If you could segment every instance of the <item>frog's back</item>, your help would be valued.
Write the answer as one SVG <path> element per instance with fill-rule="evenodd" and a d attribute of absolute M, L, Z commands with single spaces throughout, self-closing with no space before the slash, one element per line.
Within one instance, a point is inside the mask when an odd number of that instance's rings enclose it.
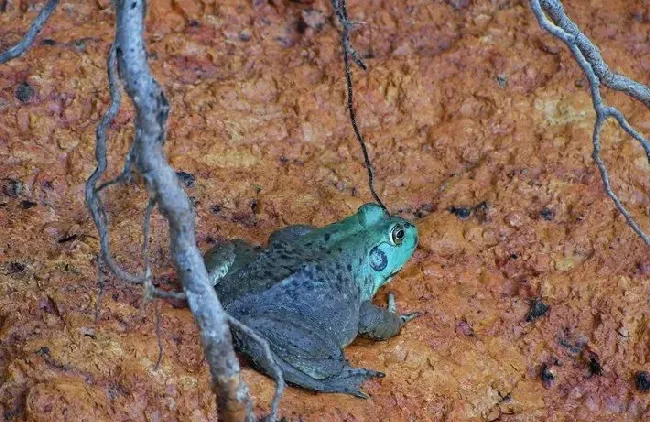
<path fill-rule="evenodd" d="M 357 333 L 360 302 L 359 289 L 354 279 L 354 275 L 345 264 L 335 261 L 321 260 L 317 261 L 306 259 L 293 268 L 281 267 L 278 271 L 289 274 L 275 281 L 270 277 L 264 279 L 269 287 L 253 292 L 248 291 L 226 305 L 226 310 L 236 317 L 248 317 L 252 315 L 265 320 L 272 320 L 281 324 L 291 321 L 309 331 L 322 333 L 335 341 L 339 347 L 343 347 L 353 340 Z"/>
<path fill-rule="evenodd" d="M 331 266 L 330 262 L 338 259 L 328 252 L 328 248 L 309 237 L 301 241 L 287 242 L 275 242 L 259 252 L 255 257 L 236 271 L 228 273 L 215 287 L 221 302 L 226 306 L 231 302 L 244 295 L 258 294 L 283 281 L 302 269 L 308 263 L 318 264 L 321 268 Z M 324 270 L 322 275 L 326 276 L 328 270 Z"/>

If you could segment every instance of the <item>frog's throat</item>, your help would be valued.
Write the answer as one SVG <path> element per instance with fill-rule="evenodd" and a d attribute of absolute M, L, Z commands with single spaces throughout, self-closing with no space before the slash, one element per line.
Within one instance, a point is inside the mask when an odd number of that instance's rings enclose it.
<path fill-rule="evenodd" d="M 367 277 L 358 283 L 360 292 L 360 299 L 361 303 L 372 299 L 380 288 L 384 285 L 389 283 L 393 278 L 400 270 L 400 268 L 391 274 L 391 275 L 381 282 L 377 282 L 372 279 L 372 277 Z"/>

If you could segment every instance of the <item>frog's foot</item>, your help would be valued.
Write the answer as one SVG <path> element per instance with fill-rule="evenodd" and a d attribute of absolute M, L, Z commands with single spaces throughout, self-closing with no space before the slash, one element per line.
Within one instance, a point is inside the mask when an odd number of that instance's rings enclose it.
<path fill-rule="evenodd" d="M 384 340 L 393 337 L 399 333 L 403 325 L 420 315 L 420 313 L 399 314 L 397 311 L 393 294 L 389 294 L 388 299 L 388 306 L 384 308 L 376 306 L 369 301 L 362 303 L 359 314 L 359 334 L 377 340 Z"/>
<path fill-rule="evenodd" d="M 422 315 L 420 312 L 412 312 L 414 313 L 399 314 L 400 320 L 402 325 L 403 325 L 415 318 Z M 394 296 L 391 292 L 388 297 L 388 311 L 393 314 L 397 314 L 396 304 L 395 301 Z"/>
<path fill-rule="evenodd" d="M 323 379 L 317 379 L 310 376 L 279 358 L 276 357 L 276 361 L 280 366 L 283 372 L 284 379 L 287 383 L 310 390 L 321 392 L 348 394 L 363 399 L 367 399 L 370 397 L 360 389 L 364 382 L 374 378 L 384 378 L 385 374 L 379 371 L 369 369 L 361 368 L 344 367 L 341 372 Z"/>
<path fill-rule="evenodd" d="M 368 395 L 360 390 L 361 385 L 366 381 L 375 378 L 384 378 L 385 374 L 379 371 L 362 368 L 355 368 L 347 367 L 337 378 L 325 380 L 331 383 L 332 386 L 336 386 L 342 388 L 341 392 L 352 395 L 359 398 L 368 399 Z"/>

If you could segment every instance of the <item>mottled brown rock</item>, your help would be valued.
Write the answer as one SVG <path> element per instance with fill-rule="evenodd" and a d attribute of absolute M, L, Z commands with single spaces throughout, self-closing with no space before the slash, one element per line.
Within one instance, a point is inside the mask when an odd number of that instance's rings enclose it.
<path fill-rule="evenodd" d="M 421 231 L 421 244 L 412 263 L 377 296 L 381 304 L 392 290 L 400 310 L 424 312 L 395 338 L 381 343 L 359 341 L 347 350 L 352 364 L 384 370 L 388 377 L 367 383 L 370 401 L 287 389 L 280 409 L 289 420 L 327 421 L 640 420 L 650 419 L 650 396 L 637 389 L 639 371 L 648 371 L 650 255 L 607 199 L 590 153 L 594 114 L 582 75 L 566 49 L 539 28 L 525 2 L 476 0 L 455 9 L 445 1 L 404 1 L 397 7 L 390 1 L 350 2 L 349 19 L 365 22 L 352 32 L 354 46 L 367 57 L 368 73 L 354 70 L 358 118 L 374 161 L 379 193 L 392 211 L 415 219 Z M 94 167 L 94 129 L 108 102 L 104 64 L 115 22 L 108 1 L 62 3 L 27 55 L 0 68 L 0 412 L 7 420 L 214 420 L 216 408 L 192 315 L 179 304 L 161 304 L 165 353 L 159 369 L 151 305 L 141 314 L 141 291 L 109 277 L 97 323 L 96 232 L 83 203 L 83 183 Z M 243 237 L 262 244 L 274 229 L 291 223 L 325 224 L 348 215 L 369 198 L 360 152 L 347 120 L 341 58 L 328 0 L 264 2 L 174 0 L 152 2 L 147 23 L 152 67 L 172 104 L 167 151 L 170 161 L 183 176 L 196 205 L 200 247 L 219 237 Z M 644 83 L 650 83 L 650 9 L 642 0 L 617 0 L 604 7 L 598 2 L 566 2 L 567 12 L 598 45 L 610 66 Z M 610 168 L 615 189 L 648 231 L 650 169 L 640 150 L 610 123 L 604 133 L 604 157 Z M 142 187 L 111 188 L 106 195 L 116 258 L 130 269 L 138 268 L 140 224 L 146 201 Z M 18 41 L 41 6 L 9 1 L 0 16 L 0 49 Z M 110 170 L 116 174 L 132 137 L 133 108 L 126 102 L 110 132 Z M 167 237 L 162 218 L 154 216 L 152 254 L 157 282 L 178 288 L 168 260 Z M 273 382 L 247 367 L 243 375 L 250 384 L 258 413 L 266 411 L 273 393 Z M 615 95 L 607 98 L 647 133 L 650 113 L 639 104 Z M 551 307 L 540 319 L 526 321 L 534 299 Z M 552 384 L 541 379 L 543 365 L 553 376 Z M 596 356 L 602 375 L 593 373 L 592 356 Z"/>

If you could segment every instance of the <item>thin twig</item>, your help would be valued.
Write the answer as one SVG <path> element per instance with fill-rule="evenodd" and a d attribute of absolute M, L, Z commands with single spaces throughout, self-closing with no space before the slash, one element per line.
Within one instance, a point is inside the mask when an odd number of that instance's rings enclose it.
<path fill-rule="evenodd" d="M 610 118 L 614 118 L 622 129 L 640 144 L 645 152 L 646 158 L 650 163 L 650 143 L 637 131 L 630 125 L 619 110 L 605 105 L 600 90 L 600 84 L 624 93 L 640 101 L 650 108 L 650 89 L 643 85 L 626 77 L 615 74 L 611 72 L 602 58 L 598 49 L 565 14 L 562 3 L 556 0 L 530 0 L 531 7 L 540 25 L 548 32 L 565 43 L 588 79 L 592 101 L 596 114 L 596 119 L 592 138 L 593 148 L 592 155 L 601 175 L 604 185 L 606 194 L 611 198 L 619 212 L 623 215 L 627 223 L 649 247 L 650 239 L 640 227 L 612 189 L 609 174 L 606 166 L 600 155 L 602 146 L 600 136 L 605 121 Z M 553 22 L 548 19 L 546 13 L 550 16 Z"/>
<path fill-rule="evenodd" d="M 273 354 L 267 341 L 252 329 L 239 321 L 231 315 L 228 315 L 228 319 L 229 323 L 257 342 L 262 347 L 265 354 L 265 357 L 271 368 L 273 378 L 276 384 L 274 395 L 271 406 L 271 411 L 268 420 L 271 422 L 276 421 L 280 403 L 284 388 L 284 380 L 282 370 L 275 360 Z"/>
<path fill-rule="evenodd" d="M 154 369 L 157 370 L 162 360 L 164 352 L 163 339 L 161 325 L 162 321 L 158 303 L 152 299 L 157 298 L 156 289 L 153 285 L 149 253 L 151 228 L 151 218 L 156 205 L 156 199 L 153 195 L 149 200 L 144 213 L 143 224 L 143 239 L 141 247 L 141 251 L 145 269 L 145 282 L 143 286 L 144 290 L 141 311 L 144 316 L 147 303 L 153 300 L 155 321 L 155 331 L 158 348 L 158 354 Z M 132 148 L 127 157 L 127 161 L 130 161 Z M 126 173 L 126 165 L 125 170 L 116 180 Z"/>
<path fill-rule="evenodd" d="M 374 184 L 374 172 L 365 141 L 362 136 L 356 121 L 356 113 L 354 108 L 353 95 L 353 84 L 350 67 L 350 56 L 362 70 L 367 70 L 367 67 L 356 50 L 351 45 L 349 38 L 349 31 L 354 24 L 348 20 L 347 9 L 347 0 L 332 0 L 332 5 L 338 20 L 342 26 L 341 35 L 341 42 L 344 59 L 344 68 L 346 80 L 347 92 L 347 106 L 352 127 L 363 154 L 364 162 L 368 175 L 368 181 L 369 189 L 374 199 L 382 208 L 386 209 L 375 189 Z"/>
<path fill-rule="evenodd" d="M 47 21 L 56 8 L 60 0 L 48 0 L 32 23 L 28 31 L 20 42 L 7 50 L 5 52 L 0 54 L 0 64 L 4 64 L 8 61 L 21 55 L 32 45 L 36 37 L 40 32 Z"/>
<path fill-rule="evenodd" d="M 154 297 L 152 292 L 154 288 L 152 280 L 152 273 L 150 265 L 149 250 L 151 223 L 151 218 L 156 202 L 155 197 L 150 197 L 149 201 L 144 213 L 143 224 L 143 239 L 141 249 L 142 258 L 144 263 L 145 281 L 143 285 L 144 292 L 143 293 L 143 298 L 141 307 L 141 311 L 144 316 L 146 306 Z"/>
<path fill-rule="evenodd" d="M 347 0 L 331 0 L 333 8 L 338 20 L 342 27 L 345 36 L 342 40 L 342 46 L 344 51 L 348 53 L 359 67 L 364 70 L 368 68 L 361 58 L 360 54 L 353 48 L 349 40 L 349 33 L 355 23 L 348 19 L 347 6 Z"/>
<path fill-rule="evenodd" d="M 143 222 L 143 240 L 141 250 L 142 248 L 142 256 L 144 263 L 146 273 L 150 273 L 150 265 L 149 250 L 150 242 L 151 222 L 151 218 L 156 205 L 156 197 L 150 198 L 147 206 L 145 210 Z"/>
<path fill-rule="evenodd" d="M 101 310 L 101 305 L 104 293 L 104 277 L 101 266 L 102 258 L 100 253 L 98 253 L 96 258 L 97 260 L 97 273 L 98 295 L 95 307 L 95 322 L 98 323 L 99 321 Z"/>
<path fill-rule="evenodd" d="M 161 326 L 162 322 L 162 319 L 159 307 L 158 302 L 154 302 L 155 326 L 158 348 L 158 356 L 154 368 L 156 370 L 158 369 L 162 360 L 163 356 L 163 339 Z"/>
<path fill-rule="evenodd" d="M 187 298 L 184 292 L 172 292 L 161 290 L 153 286 L 150 292 L 152 297 L 157 298 L 176 300 L 186 300 Z"/>
<path fill-rule="evenodd" d="M 125 158 L 122 172 L 112 179 L 99 185 L 96 189 L 97 193 L 101 192 L 104 189 L 113 185 L 118 184 L 126 184 L 130 183 L 131 179 L 132 151 L 132 144 Z"/>
<path fill-rule="evenodd" d="M 97 183 L 107 169 L 107 130 L 120 109 L 121 98 L 117 73 L 117 49 L 114 43 L 110 48 L 107 60 L 109 91 L 111 100 L 109 108 L 103 116 L 96 130 L 96 145 L 95 154 L 98 166 L 86 182 L 85 193 L 86 204 L 97 227 L 100 239 L 100 254 L 109 269 L 120 278 L 128 282 L 138 284 L 142 283 L 146 280 L 146 276 L 132 274 L 121 268 L 113 259 L 111 254 L 107 215 L 96 187 Z"/>

